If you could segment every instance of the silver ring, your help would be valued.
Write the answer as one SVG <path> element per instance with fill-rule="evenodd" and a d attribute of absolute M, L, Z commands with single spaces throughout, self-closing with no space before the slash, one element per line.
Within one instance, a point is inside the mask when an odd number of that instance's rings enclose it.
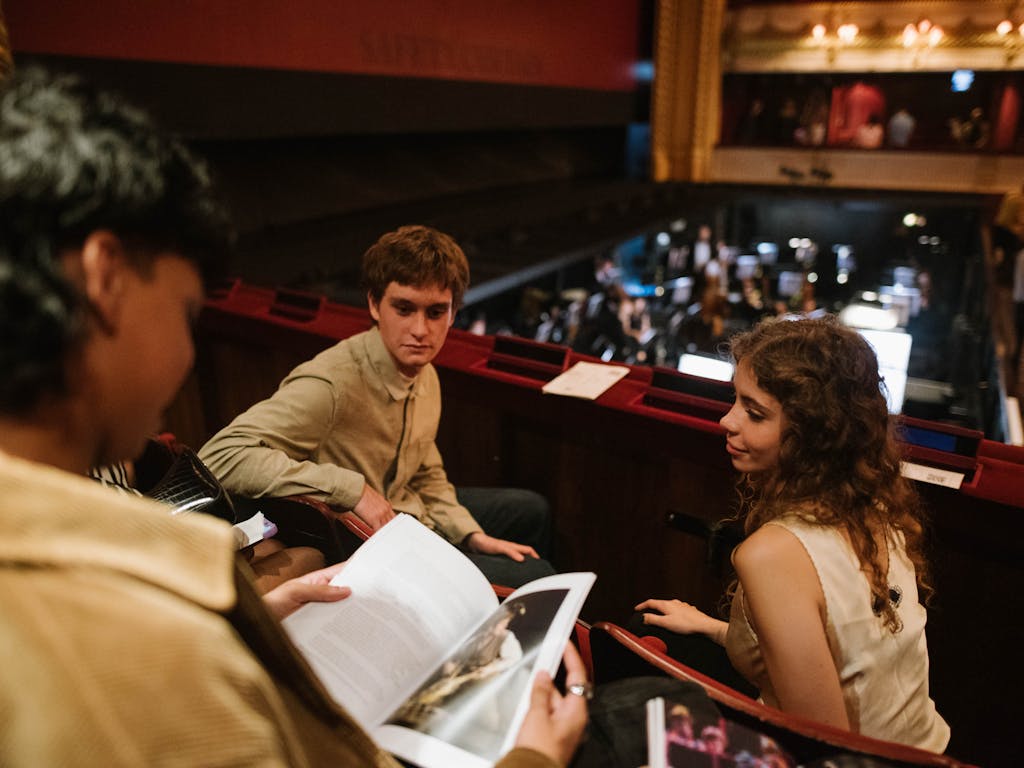
<path fill-rule="evenodd" d="M 584 683 L 576 683 L 567 685 L 567 693 L 581 697 L 588 701 L 594 698 L 594 689 L 593 684 L 586 682 Z"/>

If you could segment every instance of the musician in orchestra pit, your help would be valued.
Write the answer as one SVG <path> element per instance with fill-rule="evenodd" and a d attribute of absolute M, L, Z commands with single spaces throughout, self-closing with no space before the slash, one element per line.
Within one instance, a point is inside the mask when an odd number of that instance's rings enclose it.
<path fill-rule="evenodd" d="M 549 526 L 547 502 L 534 492 L 517 489 L 454 488 L 449 482 L 435 441 L 441 413 L 441 388 L 432 361 L 440 351 L 469 281 L 469 267 L 462 249 L 447 235 L 426 226 L 404 226 L 379 238 L 363 257 L 363 279 L 374 328 L 338 343 L 290 372 L 272 397 L 249 408 L 203 446 L 199 455 L 229 491 L 252 497 L 310 494 L 341 510 L 351 510 L 376 530 L 399 512 L 409 513 L 461 548 L 493 583 L 516 587 L 554 571 L 545 559 Z"/>

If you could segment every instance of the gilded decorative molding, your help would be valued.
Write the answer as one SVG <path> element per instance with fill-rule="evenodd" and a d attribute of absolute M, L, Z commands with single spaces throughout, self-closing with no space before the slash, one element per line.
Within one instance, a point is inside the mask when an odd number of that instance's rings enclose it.
<path fill-rule="evenodd" d="M 718 141 L 721 130 L 721 36 L 718 32 L 722 29 L 725 13 L 725 0 L 708 0 L 702 4 L 699 33 L 697 92 L 692 117 L 694 132 L 692 139 L 693 155 L 691 180 L 709 181 L 711 166 L 711 153 Z"/>
<path fill-rule="evenodd" d="M 816 152 L 778 147 L 717 147 L 712 154 L 711 177 L 716 183 L 780 185 L 779 168 L 784 167 L 800 171 L 803 183 L 789 182 L 809 189 L 879 189 L 1000 195 L 1012 189 L 1019 189 L 1024 173 L 1024 157 L 1015 155 L 954 154 L 948 153 L 872 151 L 844 149 L 824 149 Z M 828 182 L 812 171 L 817 168 L 828 169 Z"/>
<path fill-rule="evenodd" d="M 720 57 L 721 27 L 725 11 L 725 0 L 658 0 L 655 59 L 655 78 L 652 103 L 652 177 L 656 180 L 704 181 L 709 177 L 711 151 L 719 135 L 721 78 Z"/>
<path fill-rule="evenodd" d="M 2 7 L 0 7 L 0 81 L 6 78 L 13 70 L 13 64 L 6 25 Z"/>
<path fill-rule="evenodd" d="M 655 77 L 652 91 L 651 146 L 652 178 L 657 181 L 666 181 L 675 178 L 670 155 L 674 145 L 673 134 L 672 106 L 675 102 L 679 78 L 678 71 L 679 47 L 676 40 L 679 23 L 679 5 L 686 0 L 659 0 L 657 8 L 655 51 Z"/>
<path fill-rule="evenodd" d="M 747 6 L 728 12 L 723 26 L 722 39 L 724 68 L 726 72 L 817 71 L 903 71 L 959 68 L 992 69 L 1024 69 L 1024 39 L 1016 29 L 1024 20 L 1024 3 L 983 0 L 905 0 L 901 2 L 829 2 Z M 904 26 L 926 19 L 943 28 L 943 38 L 933 47 L 904 48 L 902 37 Z M 833 33 L 840 24 L 855 24 L 860 31 L 852 41 L 840 42 Z M 1006 17 L 1014 22 L 1015 29 L 1007 35 L 999 36 L 995 27 Z M 818 41 L 810 33 L 815 24 L 823 24 L 829 33 Z"/>

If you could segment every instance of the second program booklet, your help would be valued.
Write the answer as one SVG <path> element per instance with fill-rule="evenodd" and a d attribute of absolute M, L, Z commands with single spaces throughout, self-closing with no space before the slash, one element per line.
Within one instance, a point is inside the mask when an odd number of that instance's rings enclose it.
<path fill-rule="evenodd" d="M 333 583 L 352 587 L 351 597 L 336 603 L 309 603 L 284 620 L 284 627 L 329 692 L 386 750 L 425 768 L 480 768 L 493 765 L 512 746 L 528 707 L 534 677 L 542 669 L 554 674 L 579 611 L 595 579 L 594 573 L 570 573 L 541 578 L 518 589 L 500 603 L 487 579 L 463 553 L 409 515 L 395 517 L 362 544 Z"/>

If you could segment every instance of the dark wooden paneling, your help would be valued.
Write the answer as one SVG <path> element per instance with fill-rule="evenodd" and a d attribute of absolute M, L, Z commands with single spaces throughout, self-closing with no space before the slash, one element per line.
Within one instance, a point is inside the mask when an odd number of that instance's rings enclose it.
<path fill-rule="evenodd" d="M 520 130 L 559 127 L 624 125 L 632 119 L 635 97 L 629 92 L 511 84 L 264 69 L 26 54 L 16 56 L 17 67 L 36 63 L 81 74 L 93 82 L 119 91 L 157 116 L 162 125 L 192 139 L 264 139 L 276 137 L 424 133 L 454 131 Z"/>
<path fill-rule="evenodd" d="M 949 754 L 962 756 L 987 767 L 1019 765 L 1019 755 L 1024 753 L 1024 734 L 1019 725 L 1020 706 L 1015 702 L 1024 685 L 1024 674 L 1015 659 L 1017 649 L 1024 647 L 1024 617 L 1019 610 L 1021 590 L 1024 586 L 1024 559 L 1020 554 L 1020 544 L 1024 539 L 1024 510 L 980 499 L 968 499 L 949 489 L 919 485 L 932 518 L 931 557 L 935 594 L 929 609 L 928 636 L 933 694 L 939 710 L 953 728 Z"/>
<path fill-rule="evenodd" d="M 590 570 L 602 574 L 587 605 L 587 618 L 624 621 L 634 604 L 648 597 L 678 594 L 712 611 L 722 595 L 724 574 L 707 565 L 707 540 L 668 526 L 669 512 L 683 513 L 711 523 L 729 515 L 732 474 L 725 461 L 712 461 L 710 467 L 692 463 L 695 452 L 723 457 L 720 438 L 708 434 L 695 442 L 685 439 L 673 425 L 645 422 L 622 412 L 595 413 L 594 403 L 550 396 L 512 383 L 483 381 L 472 372 L 442 367 L 444 410 L 438 442 L 451 478 L 455 483 L 517 485 L 535 489 L 550 500 L 555 518 L 555 562 L 561 570 Z"/>

